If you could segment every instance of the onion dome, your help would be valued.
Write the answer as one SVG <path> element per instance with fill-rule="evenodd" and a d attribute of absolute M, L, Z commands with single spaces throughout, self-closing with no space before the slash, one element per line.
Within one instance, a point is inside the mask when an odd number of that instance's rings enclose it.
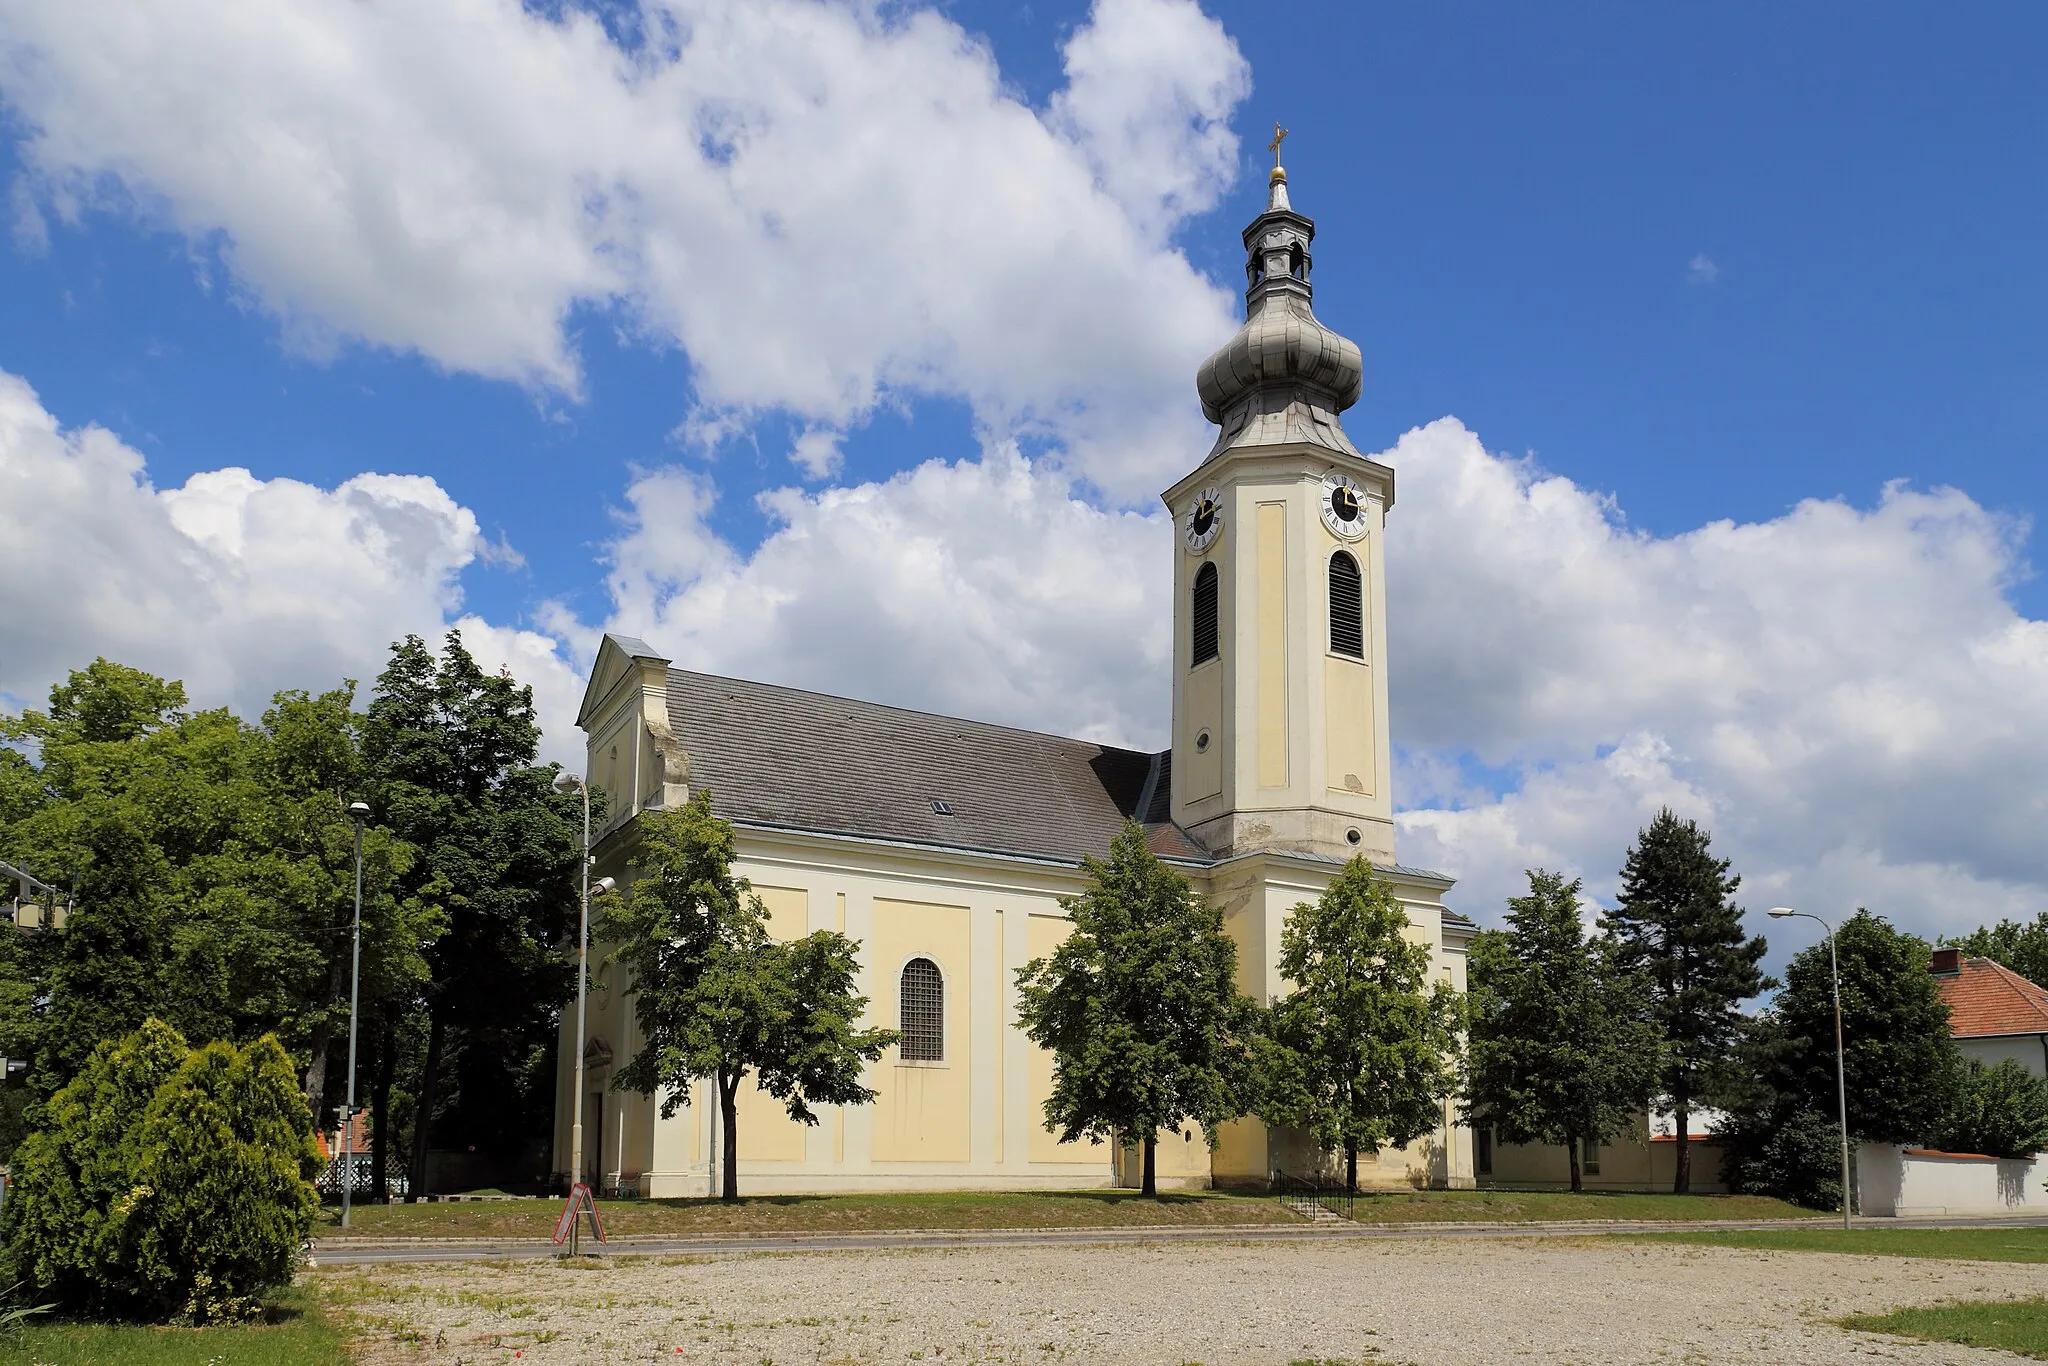
<path fill-rule="evenodd" d="M 1362 393 L 1363 363 L 1359 346 L 1320 323 L 1311 310 L 1313 221 L 1290 208 L 1285 170 L 1276 164 L 1269 177 L 1269 206 L 1242 233 L 1248 256 L 1247 318 L 1234 337 L 1201 365 L 1196 381 L 1206 419 L 1223 427 L 1211 457 L 1230 447 L 1306 442 L 1355 455 L 1359 453 L 1343 431 L 1337 415 L 1355 403 Z"/>

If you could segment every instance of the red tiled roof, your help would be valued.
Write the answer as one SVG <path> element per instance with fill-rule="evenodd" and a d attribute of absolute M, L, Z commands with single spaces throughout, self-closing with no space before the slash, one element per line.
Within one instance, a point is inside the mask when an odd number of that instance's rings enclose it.
<path fill-rule="evenodd" d="M 1951 1035 L 1959 1038 L 2048 1033 L 2048 991 L 1985 957 L 1962 957 L 1959 973 L 1937 975 L 1939 990 L 1951 1010 Z"/>

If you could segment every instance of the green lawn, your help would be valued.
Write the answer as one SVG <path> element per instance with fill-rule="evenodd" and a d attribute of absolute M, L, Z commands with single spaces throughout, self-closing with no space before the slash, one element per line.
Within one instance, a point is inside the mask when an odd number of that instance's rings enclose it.
<path fill-rule="evenodd" d="M 1813 1212 L 1766 1196 L 1686 1195 L 1595 1192 L 1476 1190 L 1472 1191 L 1418 1191 L 1367 1195 L 1357 1202 L 1353 1217 L 1365 1223 L 1423 1222 L 1682 1221 L 1746 1220 L 1813 1217 Z"/>
<path fill-rule="evenodd" d="M 2048 1264 L 2048 1227 L 1939 1229 L 1857 1227 L 1848 1231 L 1837 1226 L 1759 1230 L 1704 1230 L 1693 1232 L 1618 1235 L 1645 1240 L 1773 1250 Z"/>
<path fill-rule="evenodd" d="M 1204 1193 L 1164 1193 L 1156 1200 L 1142 1199 L 1130 1190 L 985 1194 L 981 1192 L 749 1197 L 734 1205 L 703 1199 L 600 1201 L 599 1208 L 608 1237 L 856 1232 L 878 1230 L 1061 1228 L 1149 1225 L 1204 1226 L 1300 1222 L 1298 1217 L 1271 1199 Z M 518 1200 L 356 1207 L 346 1234 L 335 1225 L 336 1210 L 323 1210 L 319 1237 L 550 1237 L 561 1207 L 561 1201 Z"/>
<path fill-rule="evenodd" d="M 1839 1321 L 1843 1327 L 1869 1332 L 1995 1349 L 2048 1360 L 2048 1298 L 2017 1301 L 1981 1301 L 1896 1310 L 1882 1315 L 1854 1315 Z"/>
<path fill-rule="evenodd" d="M 1298 1218 L 1270 1197 L 1171 1192 L 1149 1201 L 1123 1189 L 1070 1192 L 950 1193 L 751 1197 L 731 1206 L 704 1199 L 601 1201 L 608 1237 L 855 1232 L 876 1230 L 1198 1226 L 1298 1223 Z M 1426 1191 L 1366 1195 L 1357 1202 L 1356 1218 L 1363 1222 L 1517 1222 L 1571 1220 L 1729 1220 L 1802 1217 L 1811 1212 L 1762 1197 L 1484 1191 Z M 321 1238 L 462 1237 L 539 1238 L 551 1234 L 560 1202 L 520 1200 L 355 1207 L 348 1232 L 338 1229 L 335 1210 L 324 1211 Z"/>
<path fill-rule="evenodd" d="M 261 1323 L 198 1329 L 40 1322 L 0 1336 L 0 1366 L 302 1366 L 327 1366 L 347 1360 L 344 1334 L 324 1316 L 313 1297 L 298 1291 L 286 1293 Z"/>

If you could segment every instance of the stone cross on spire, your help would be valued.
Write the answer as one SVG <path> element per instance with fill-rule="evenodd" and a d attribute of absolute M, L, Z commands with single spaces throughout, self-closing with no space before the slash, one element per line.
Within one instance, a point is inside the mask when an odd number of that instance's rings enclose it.
<path fill-rule="evenodd" d="M 1291 130 L 1284 128 L 1276 121 L 1274 127 L 1274 135 L 1272 140 L 1266 148 L 1274 153 L 1276 169 L 1280 167 L 1281 155 L 1281 145 Z"/>

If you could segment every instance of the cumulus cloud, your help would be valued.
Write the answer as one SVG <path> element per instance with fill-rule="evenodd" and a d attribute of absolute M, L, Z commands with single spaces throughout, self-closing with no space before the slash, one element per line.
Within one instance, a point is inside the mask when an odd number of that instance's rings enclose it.
<path fill-rule="evenodd" d="M 238 10 L 196 0 L 77 0 L 61 5 L 0 5 L 0 92 L 25 126 L 35 215 L 121 210 L 173 228 L 220 256 L 244 290 L 314 349 L 351 340 L 416 352 L 439 365 L 575 394 L 580 370 L 568 320 L 577 308 L 615 309 L 656 342 L 680 344 L 691 359 L 697 432 L 732 431 L 720 418 L 774 410 L 842 430 L 891 394 L 964 398 L 990 432 L 1049 432 L 1072 467 L 1121 496 L 1149 496 L 1199 438 L 1185 389 L 1200 355 L 1230 332 L 1231 299 L 1167 244 L 1176 223 L 1213 203 L 1234 174 L 1237 144 L 1227 119 L 1250 88 L 1246 64 L 1227 34 L 1190 0 L 1102 0 L 1066 45 L 1068 80 L 1044 112 L 1019 102 L 986 47 L 937 12 L 840 0 L 648 0 L 619 19 L 639 40 L 623 45 L 581 7 L 542 14 L 513 1 L 290 0 Z"/>
<path fill-rule="evenodd" d="M 23 380 L 0 371 L 0 505 L 8 509 L 8 530 L 0 539 L 0 693 L 20 705 L 39 705 L 51 683 L 97 654 L 185 680 L 201 705 L 231 704 L 254 716 L 278 688 L 332 686 L 348 675 L 367 681 L 393 639 L 411 630 L 433 638 L 448 624 L 461 625 L 487 666 L 513 662 L 518 673 L 561 694 L 574 677 L 557 659 L 550 676 L 537 654 L 554 652 L 553 642 L 529 632 L 509 632 L 461 614 L 457 577 L 487 547 L 474 516 L 429 477 L 362 473 L 329 490 L 290 479 L 260 480 L 238 467 L 198 473 L 175 489 L 153 487 L 140 454 L 100 427 L 64 429 Z"/>
<path fill-rule="evenodd" d="M 2048 769 L 2048 734 L 2028 719 L 2048 713 L 2048 624 L 2020 616 L 2009 600 L 2026 528 L 1955 491 L 1886 486 L 1872 508 L 1812 499 L 1765 523 L 1718 522 L 1663 538 L 1630 530 L 1614 503 L 1532 464 L 1487 453 L 1475 435 L 1448 419 L 1407 435 L 1386 458 L 1401 471 L 1401 501 L 1389 527 L 1390 659 L 1397 740 L 1409 747 L 1403 856 L 1460 871 L 1478 908 L 1496 907 L 1528 865 L 1543 864 L 1585 874 L 1592 894 L 1610 898 L 1626 841 L 1664 804 L 1705 822 L 1750 881 L 1752 896 L 1843 909 L 1866 903 L 1924 929 L 1968 927 L 1995 913 L 2048 908 L 2048 848 L 2039 839 L 2048 803 L 2033 775 Z"/>

